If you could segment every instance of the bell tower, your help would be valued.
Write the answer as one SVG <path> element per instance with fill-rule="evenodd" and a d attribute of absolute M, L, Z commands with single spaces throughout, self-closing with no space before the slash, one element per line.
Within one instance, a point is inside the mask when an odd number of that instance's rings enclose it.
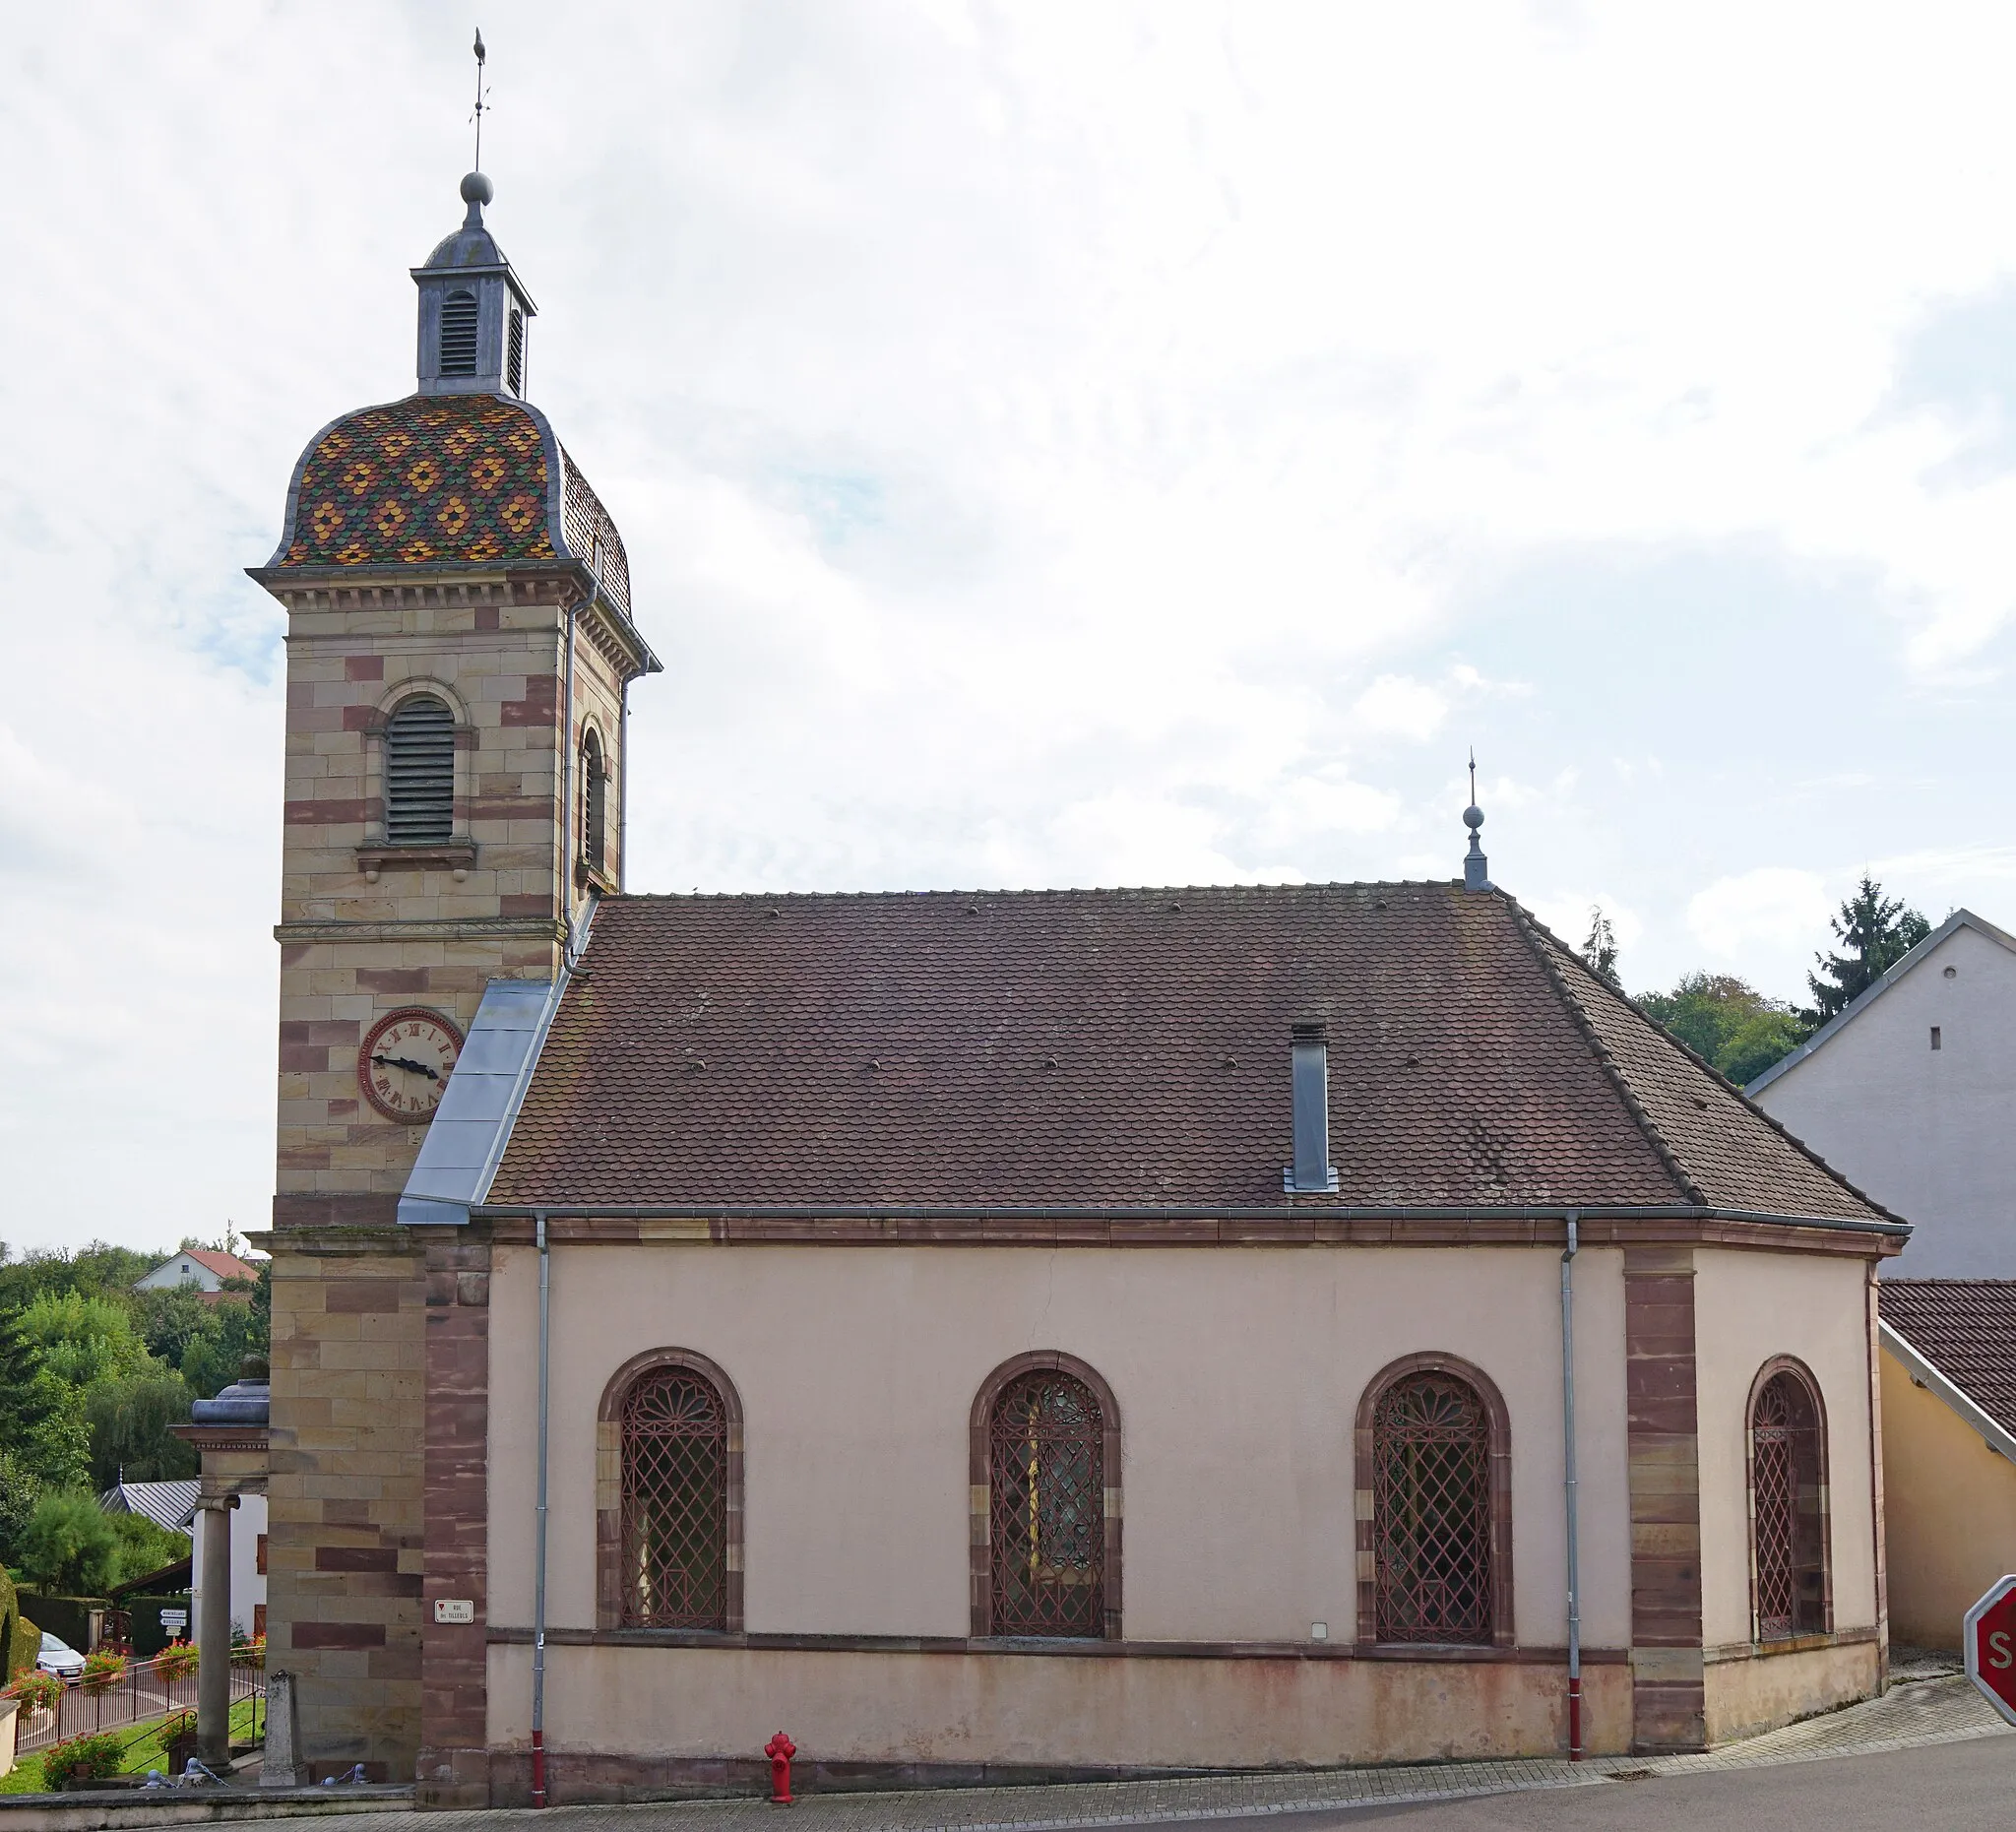
<path fill-rule="evenodd" d="M 591 895 L 621 889 L 627 793 L 626 704 L 629 683 L 661 666 L 633 624 L 625 548 L 613 521 L 527 392 L 531 299 L 483 221 L 492 182 L 478 171 L 462 179 L 466 219 L 411 275 L 418 288 L 416 391 L 335 418 L 310 441 L 292 472 L 278 550 L 251 574 L 287 611 L 276 1196 L 268 1247 L 275 1257 L 269 1619 L 271 1662 L 296 1674 L 303 1752 L 317 1778 L 362 1761 L 373 1778 L 412 1780 L 422 1740 L 421 1690 L 453 1698 L 455 1666 L 422 1633 L 435 1476 L 440 1360 L 481 1346 L 487 1255 L 454 1229 L 402 1229 L 398 1201 L 487 981 L 550 979 Z M 458 1568 L 441 1580 L 480 1599 L 480 1572 Z M 425 1740 L 456 1742 L 466 1730 L 450 1710 Z M 444 1289 L 458 1328 L 439 1331 Z"/>

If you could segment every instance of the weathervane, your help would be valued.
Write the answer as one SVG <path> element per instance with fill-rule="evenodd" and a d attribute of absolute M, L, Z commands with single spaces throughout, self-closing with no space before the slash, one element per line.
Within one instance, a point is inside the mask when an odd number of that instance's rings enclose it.
<path fill-rule="evenodd" d="M 1470 805 L 1477 806 L 1476 780 L 1477 767 L 1475 758 L 1474 747 L 1472 747 L 1469 756 L 1469 771 L 1471 783 Z"/>
<path fill-rule="evenodd" d="M 475 94 L 473 116 L 475 131 L 475 155 L 474 169 L 481 171 L 481 117 L 486 108 L 483 78 L 486 59 L 486 49 L 478 28 L 474 36 L 473 52 L 476 63 Z"/>

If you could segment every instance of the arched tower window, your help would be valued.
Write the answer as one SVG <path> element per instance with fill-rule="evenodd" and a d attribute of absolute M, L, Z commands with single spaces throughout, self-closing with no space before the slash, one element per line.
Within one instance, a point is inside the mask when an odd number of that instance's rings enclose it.
<path fill-rule="evenodd" d="M 432 694 L 415 694 L 402 701 L 387 721 L 384 736 L 386 843 L 393 846 L 440 844 L 452 839 L 454 822 L 455 722 L 450 708 Z"/>
<path fill-rule="evenodd" d="M 1421 1356 L 1396 1363 L 1373 1382 L 1361 1404 L 1358 1424 L 1359 1639 L 1386 1644 L 1511 1645 L 1509 1432 L 1502 1399 L 1481 1372 L 1446 1356 Z"/>
<path fill-rule="evenodd" d="M 975 1410 L 976 1501 L 985 1493 L 987 1514 L 975 1550 L 985 1553 L 984 1572 L 976 1560 L 976 1632 L 984 1635 L 1110 1638 L 1119 1635 L 1117 1508 L 1107 1508 L 1118 1482 L 1118 1427 L 1109 1393 L 1092 1370 L 1060 1355 L 1026 1357 L 996 1372 L 983 1389 Z"/>
<path fill-rule="evenodd" d="M 439 373 L 445 376 L 474 376 L 477 371 L 478 303 L 474 292 L 460 288 L 448 291 L 442 301 L 440 324 L 440 352 Z"/>
<path fill-rule="evenodd" d="M 582 809 L 582 856 L 589 865 L 598 871 L 605 869 L 606 846 L 606 793 L 607 774 L 598 733 L 591 726 L 583 739 L 581 763 L 583 789 Z"/>
<path fill-rule="evenodd" d="M 1748 1423 L 1755 1639 L 1762 1641 L 1826 1632 L 1831 1614 L 1824 1419 L 1818 1391 L 1806 1369 L 1786 1358 L 1767 1364 L 1753 1387 Z"/>

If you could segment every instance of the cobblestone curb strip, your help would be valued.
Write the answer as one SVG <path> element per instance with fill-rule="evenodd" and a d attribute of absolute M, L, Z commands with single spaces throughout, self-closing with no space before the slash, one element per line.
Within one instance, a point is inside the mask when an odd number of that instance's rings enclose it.
<path fill-rule="evenodd" d="M 1071 1828 L 1286 1815 L 1370 1805 L 1402 1805 L 1821 1760 L 1999 1736 L 2014 1736 L 1963 1677 L 1944 1675 L 1895 1685 L 1885 1697 L 1704 1754 L 1648 1758 L 1608 1757 L 1574 1766 L 1560 1759 L 1461 1763 L 1041 1787 L 800 1797 L 790 1832 L 1064 1832 Z M 383 1805 L 316 1799 L 293 1809 L 318 1812 L 325 1832 L 351 1832 L 344 1818 L 355 1813 L 354 1832 L 498 1832 L 502 1824 L 529 1821 L 552 1832 L 778 1832 L 776 1810 L 761 1799 L 475 1811 L 408 1809 L 410 1791 L 385 1789 Z M 277 1818 L 274 1801 L 256 1798 L 122 1804 L 95 1817 L 83 1816 L 75 1797 L 24 1797 L 23 1805 L 47 1803 L 52 1817 L 30 1821 L 0 1803 L 0 1832 L 107 1832 L 111 1827 Z"/>
<path fill-rule="evenodd" d="M 0 1797 L 0 1832 L 113 1832 L 114 1828 L 257 1823 L 284 1817 L 311 1817 L 359 1822 L 381 1832 L 387 1813 L 411 1814 L 414 1790 L 409 1786 L 354 1787 L 340 1794 L 320 1789 L 259 1792 L 231 1789 L 163 1793 L 131 1788 Z"/>

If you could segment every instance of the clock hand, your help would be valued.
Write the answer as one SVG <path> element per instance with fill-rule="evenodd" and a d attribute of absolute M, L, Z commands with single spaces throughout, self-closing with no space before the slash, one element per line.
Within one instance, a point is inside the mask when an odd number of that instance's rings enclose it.
<path fill-rule="evenodd" d="M 374 1054 L 370 1059 L 375 1063 L 387 1065 L 421 1074 L 431 1081 L 440 1079 L 435 1071 L 422 1063 L 405 1057 L 391 1057 L 381 1054 Z"/>

